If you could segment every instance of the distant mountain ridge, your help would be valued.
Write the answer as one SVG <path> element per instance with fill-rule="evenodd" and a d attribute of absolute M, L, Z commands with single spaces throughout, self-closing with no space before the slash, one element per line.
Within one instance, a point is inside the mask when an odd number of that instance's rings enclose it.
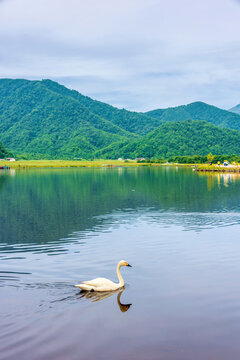
<path fill-rule="evenodd" d="M 240 104 L 239 104 L 234 107 L 228 110 L 230 112 L 237 113 L 235 114 L 240 114 Z"/>
<path fill-rule="evenodd" d="M 161 109 L 150 111 L 146 113 L 149 116 L 158 119 L 161 123 L 173 121 L 183 121 L 188 119 L 197 120 L 203 120 L 223 128 L 228 128 L 236 130 L 240 130 L 240 116 L 229 111 L 220 109 L 216 107 L 199 101 L 200 102 L 194 102 L 189 104 L 171 108 L 165 109 Z"/>
<path fill-rule="evenodd" d="M 124 109 L 119 109 L 81 94 L 75 90 L 71 90 L 51 80 L 34 81 L 22 79 L 0 79 L 0 140 L 7 149 L 15 154 L 24 154 L 31 158 L 92 158 L 100 155 L 109 158 L 113 157 L 113 149 L 115 155 L 124 156 L 115 150 L 136 146 L 136 151 L 130 152 L 124 150 L 126 154 L 134 154 L 138 157 L 143 156 L 142 151 L 147 152 L 143 145 L 144 141 L 154 150 L 150 152 L 153 157 L 163 154 L 180 155 L 183 151 L 181 147 L 172 147 L 173 138 L 170 132 L 178 137 L 178 131 L 183 138 L 186 131 L 191 135 L 191 128 L 200 131 L 199 136 L 200 141 L 204 131 L 214 132 L 219 136 L 218 129 L 222 128 L 221 136 L 226 136 L 226 144 L 229 140 L 231 145 L 229 149 L 231 153 L 238 150 L 234 139 L 238 136 L 238 132 L 232 138 L 225 128 L 240 130 L 240 115 L 200 102 L 173 108 L 155 110 L 144 113 L 131 112 Z M 204 120 L 214 125 L 212 128 L 197 125 L 198 120 Z M 211 144 L 204 143 L 205 148 L 200 150 L 208 154 Z M 158 140 L 157 131 L 165 143 L 160 145 Z M 169 130 L 167 136 L 163 135 L 167 125 Z M 222 153 L 223 142 L 220 147 L 215 148 Z M 199 140 L 195 138 L 196 143 L 200 147 Z M 184 121 L 183 128 L 178 124 Z M 191 118 L 190 124 L 185 122 Z"/>

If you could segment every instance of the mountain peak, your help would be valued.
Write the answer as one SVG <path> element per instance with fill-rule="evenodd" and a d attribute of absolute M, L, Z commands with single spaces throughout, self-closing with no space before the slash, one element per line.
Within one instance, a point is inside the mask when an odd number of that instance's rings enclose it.
<path fill-rule="evenodd" d="M 159 119 L 160 123 L 166 122 L 179 121 L 183 121 L 187 119 L 198 120 L 204 120 L 215 125 L 222 127 L 238 130 L 240 130 L 240 117 L 238 114 L 225 110 L 216 107 L 200 101 L 196 101 L 189 104 L 165 109 L 160 109 L 147 112 L 146 115 Z"/>

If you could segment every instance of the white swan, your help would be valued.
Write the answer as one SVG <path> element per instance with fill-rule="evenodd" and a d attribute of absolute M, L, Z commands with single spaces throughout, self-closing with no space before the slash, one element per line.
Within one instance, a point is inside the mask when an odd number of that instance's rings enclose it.
<path fill-rule="evenodd" d="M 131 265 L 126 262 L 127 261 L 122 260 L 118 263 L 117 268 L 117 274 L 119 281 L 119 283 L 115 283 L 105 278 L 97 278 L 89 281 L 85 281 L 81 284 L 75 285 L 77 287 L 83 290 L 88 291 L 113 291 L 124 287 L 124 281 L 120 273 L 120 267 L 125 266 L 131 267 Z"/>

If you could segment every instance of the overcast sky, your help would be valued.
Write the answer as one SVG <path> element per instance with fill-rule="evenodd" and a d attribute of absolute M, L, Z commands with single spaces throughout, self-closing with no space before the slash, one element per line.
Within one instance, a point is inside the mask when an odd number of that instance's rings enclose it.
<path fill-rule="evenodd" d="M 38 79 L 49 78 L 57 81 L 84 94 L 122 108 L 141 111 L 179 105 L 199 100 L 227 109 L 240 102 L 240 1 L 234 0 L 71 0 L 0 0 L 0 77 Z"/>

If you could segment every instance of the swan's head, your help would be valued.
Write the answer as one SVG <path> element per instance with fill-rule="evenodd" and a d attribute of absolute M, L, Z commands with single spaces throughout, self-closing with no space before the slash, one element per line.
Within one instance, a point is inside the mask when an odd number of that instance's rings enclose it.
<path fill-rule="evenodd" d="M 124 260 L 121 260 L 118 265 L 119 265 L 119 267 L 125 266 L 132 267 L 129 263 Z"/>

